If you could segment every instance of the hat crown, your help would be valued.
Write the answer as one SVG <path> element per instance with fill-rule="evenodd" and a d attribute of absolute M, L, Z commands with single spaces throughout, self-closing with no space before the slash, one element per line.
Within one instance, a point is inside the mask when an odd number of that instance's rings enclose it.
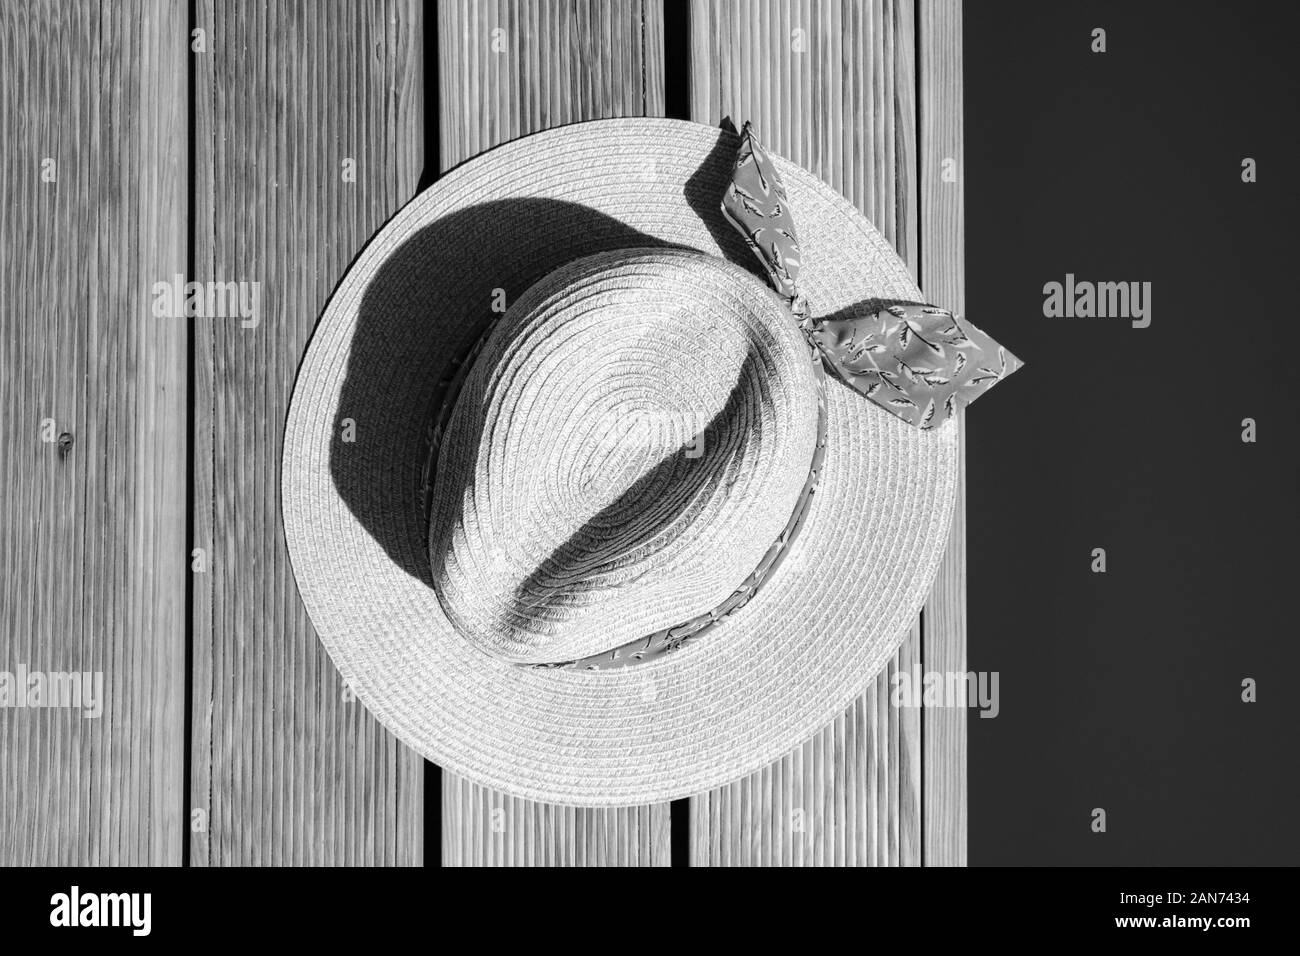
<path fill-rule="evenodd" d="M 518 663 L 559 663 L 600 653 L 717 608 L 744 582 L 786 525 L 806 483 L 816 441 L 818 410 L 814 358 L 783 302 L 755 276 L 724 260 L 687 250 L 652 248 L 601 253 L 563 266 L 534 285 L 498 320 L 464 381 L 438 447 L 429 532 L 432 577 L 441 604 L 460 634 L 491 654 Z"/>

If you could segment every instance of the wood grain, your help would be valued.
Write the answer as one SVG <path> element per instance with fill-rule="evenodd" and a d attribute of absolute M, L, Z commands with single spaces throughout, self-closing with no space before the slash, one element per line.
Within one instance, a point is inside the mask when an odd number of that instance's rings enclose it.
<path fill-rule="evenodd" d="M 578 121 L 621 116 L 663 115 L 662 0 L 609 3 L 604 0 L 445 0 L 439 4 L 439 77 L 441 163 L 444 171 L 494 146 L 531 132 Z"/>
<path fill-rule="evenodd" d="M 0 333 L 0 390 L 6 412 L 0 425 L 0 541 L 0 671 L 100 672 L 105 698 L 101 717 L 82 709 L 0 709 L 0 865 L 178 865 L 182 854 L 185 645 L 186 329 L 184 321 L 152 315 L 151 283 L 184 270 L 186 100 L 183 8 L 147 0 L 101 6 L 88 2 L 34 5 L 0 14 L 0 129 L 0 245 L 6 257 L 0 287 L 5 316 Z"/>
<path fill-rule="evenodd" d="M 959 313 L 964 312 L 964 214 L 962 53 L 962 9 L 960 0 L 920 0 L 918 37 L 921 186 L 921 256 L 918 277 L 929 299 Z M 924 708 L 924 803 L 923 862 L 927 865 L 967 865 L 967 759 L 966 710 L 959 708 Z M 924 669 L 928 672 L 961 673 L 966 672 L 965 453 L 965 411 L 958 413 L 962 432 L 961 473 L 957 501 L 948 547 L 922 616 Z M 955 175 L 946 181 L 943 170 L 948 161 Z"/>
<path fill-rule="evenodd" d="M 298 362 L 333 286 L 365 242 L 415 191 L 423 162 L 422 9 L 414 0 L 371 0 L 361 3 L 247 3 L 240 0 L 198 0 L 196 26 L 206 31 L 207 52 L 195 55 L 195 279 L 262 283 L 258 324 L 246 328 L 239 317 L 195 321 L 195 544 L 208 550 L 210 569 L 195 577 L 193 670 L 192 805 L 208 823 L 190 835 L 194 865 L 343 864 L 420 864 L 423 852 L 423 760 L 400 745 L 346 691 L 300 603 L 283 540 L 277 503 L 282 429 Z M 355 182 L 344 178 L 346 160 L 355 161 Z"/>
<path fill-rule="evenodd" d="M 918 195 L 917 49 L 928 49 L 911 2 L 877 2 L 693 0 L 691 26 L 691 112 L 695 120 L 714 124 L 729 116 L 737 127 L 750 119 L 772 148 L 810 169 L 849 198 L 887 237 L 919 278 L 921 224 L 937 231 L 953 224 L 926 214 L 924 195 Z M 952 641 L 965 638 L 951 627 L 953 593 L 937 590 L 892 661 L 845 714 L 794 753 L 755 775 L 691 800 L 693 865 L 920 865 L 930 812 L 951 813 L 952 807 L 923 804 L 922 771 L 925 767 L 925 794 L 951 792 L 955 757 L 932 757 L 931 747 L 964 747 L 946 725 L 932 739 L 922 733 L 922 713 L 890 705 L 893 677 L 922 668 L 922 621 L 930 620 L 930 645 L 950 650 Z M 933 113 L 945 104 L 931 102 L 931 123 L 945 121 Z M 944 288 L 927 293 L 947 305 Z"/>
<path fill-rule="evenodd" d="M 690 63 L 665 63 L 663 0 L 611 4 L 590 0 L 448 0 L 427 9 L 416 0 L 367 0 L 357 5 L 196 0 L 205 51 L 189 54 L 186 5 L 158 0 L 84 1 L 0 14 L 5 83 L 0 92 L 0 243 L 9 258 L 0 279 L 2 392 L 0 541 L 0 670 L 102 671 L 108 701 L 99 720 L 70 709 L 0 709 L 0 864 L 179 864 L 187 831 L 193 864 L 418 864 L 423 862 L 424 763 L 386 733 L 344 689 L 298 600 L 277 514 L 281 429 L 298 361 L 327 297 L 357 250 L 413 194 L 425 163 L 445 170 L 499 143 L 545 127 L 597 117 L 664 113 L 665 71 L 690 70 L 690 115 L 700 122 L 753 119 L 774 149 L 808 166 L 858 205 L 895 244 L 933 301 L 962 309 L 961 7 L 959 1 L 691 0 Z M 962 709 L 900 710 L 889 705 L 891 678 L 901 670 L 965 671 L 964 508 L 960 500 L 948 552 L 923 615 L 893 661 L 838 720 L 781 762 L 691 801 L 691 861 L 697 865 L 966 863 L 966 725 Z M 446 775 L 442 793 L 442 862 L 454 865 L 664 865 L 671 861 L 668 805 L 607 811 L 555 807 L 519 800 Z M 193 279 L 261 283 L 256 326 L 236 318 L 155 318 L 151 284 L 187 272 L 186 239 L 193 241 Z M 437 75 L 424 76 L 425 16 L 437 16 Z M 437 157 L 426 156 L 425 95 L 437 95 Z M 192 690 L 188 807 L 184 804 L 185 681 Z M 185 674 L 187 583 L 193 670 Z M 190 547 L 202 548 L 205 570 L 189 575 Z M 56 180 L 43 182 L 44 159 L 56 160 Z M 186 500 L 186 459 L 192 460 L 192 499 Z"/>
<path fill-rule="evenodd" d="M 656 0 L 612 4 L 595 0 L 454 0 L 439 4 L 438 37 L 441 163 L 445 170 L 497 144 L 558 124 L 615 116 L 663 114 L 662 2 Z M 668 804 L 614 810 L 559 807 L 519 800 L 446 773 L 443 791 L 443 861 L 445 865 L 565 864 L 574 865 L 667 865 L 671 849 Z"/>
<path fill-rule="evenodd" d="M 462 778 L 447 775 L 443 795 L 444 866 L 668 866 L 671 840 L 669 806 L 593 809 L 555 806 L 524 800 L 481 787 Z"/>

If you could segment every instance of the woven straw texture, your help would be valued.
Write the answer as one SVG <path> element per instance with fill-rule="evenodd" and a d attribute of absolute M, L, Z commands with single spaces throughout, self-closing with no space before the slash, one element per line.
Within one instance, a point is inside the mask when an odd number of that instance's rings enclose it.
<path fill-rule="evenodd" d="M 423 500 L 430 429 L 460 356 L 482 335 L 502 294 L 511 302 L 557 268 L 602 251 L 667 246 L 698 250 L 756 273 L 751 255 L 717 209 L 737 143 L 734 134 L 684 122 L 640 118 L 599 121 L 554 129 L 502 146 L 453 171 L 406 206 L 369 244 L 341 282 L 322 317 L 299 372 L 285 432 L 281 501 L 287 541 L 303 600 L 336 666 L 359 697 L 400 739 L 453 772 L 529 799 L 605 807 L 659 801 L 694 794 L 749 772 L 783 755 L 835 717 L 887 661 L 925 598 L 943 550 L 955 498 L 958 442 L 951 423 L 926 433 L 911 427 L 837 382 L 827 382 L 827 444 L 821 483 L 790 556 L 756 597 L 695 643 L 636 668 L 596 672 L 529 669 L 487 652 L 451 625 L 434 590 Z M 853 207 L 814 176 L 777 157 L 804 249 L 803 287 L 815 315 L 871 310 L 890 300 L 920 301 L 920 293 L 892 249 Z M 717 459 L 782 486 L 783 465 L 758 465 L 762 455 L 733 451 Z M 546 471 L 547 434 L 536 434 L 534 451 L 514 467 Z M 707 349 L 710 330 L 701 329 L 696 348 Z M 484 499 L 479 509 L 509 505 Z"/>
<path fill-rule="evenodd" d="M 707 612 L 735 593 L 788 523 L 807 479 L 817 433 L 817 385 L 810 348 L 781 300 L 749 273 L 719 258 L 688 250 L 652 249 L 601 253 L 561 268 L 532 287 L 495 326 L 460 393 L 438 455 L 429 539 L 435 588 L 452 623 L 483 650 L 517 662 L 561 662 L 600 653 Z"/>

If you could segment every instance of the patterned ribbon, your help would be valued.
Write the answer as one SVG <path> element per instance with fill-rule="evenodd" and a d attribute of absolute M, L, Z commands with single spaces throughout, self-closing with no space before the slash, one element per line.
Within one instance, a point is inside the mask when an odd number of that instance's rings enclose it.
<path fill-rule="evenodd" d="M 788 198 L 772 159 L 759 143 L 750 123 L 744 124 L 732 178 L 722 200 L 723 216 L 737 228 L 761 261 L 773 287 L 790 302 L 792 312 L 829 367 L 844 382 L 887 411 L 924 430 L 940 425 L 1023 363 L 977 327 L 936 306 L 918 303 L 882 303 L 873 308 L 851 308 L 831 316 L 815 316 L 799 291 L 800 249 Z"/>

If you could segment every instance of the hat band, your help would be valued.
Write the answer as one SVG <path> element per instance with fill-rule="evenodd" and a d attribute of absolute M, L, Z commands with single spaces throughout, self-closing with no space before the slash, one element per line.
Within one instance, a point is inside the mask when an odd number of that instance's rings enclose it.
<path fill-rule="evenodd" d="M 554 662 L 516 663 L 517 667 L 536 669 L 602 670 L 623 668 L 647 662 L 677 649 L 694 640 L 746 604 L 780 565 L 798 535 L 821 476 L 826 442 L 827 418 L 823 361 L 816 348 L 809 347 L 809 359 L 813 366 L 818 408 L 817 435 L 807 477 L 789 519 L 777 538 L 764 553 L 754 570 L 729 597 L 709 611 L 609 650 L 575 660 Z M 453 371 L 440 383 L 444 396 L 433 422 L 424 475 L 424 511 L 427 522 L 432 512 L 431 501 L 439 449 L 466 377 L 491 334 L 494 323 L 490 325 L 459 360 L 449 366 Z"/>

